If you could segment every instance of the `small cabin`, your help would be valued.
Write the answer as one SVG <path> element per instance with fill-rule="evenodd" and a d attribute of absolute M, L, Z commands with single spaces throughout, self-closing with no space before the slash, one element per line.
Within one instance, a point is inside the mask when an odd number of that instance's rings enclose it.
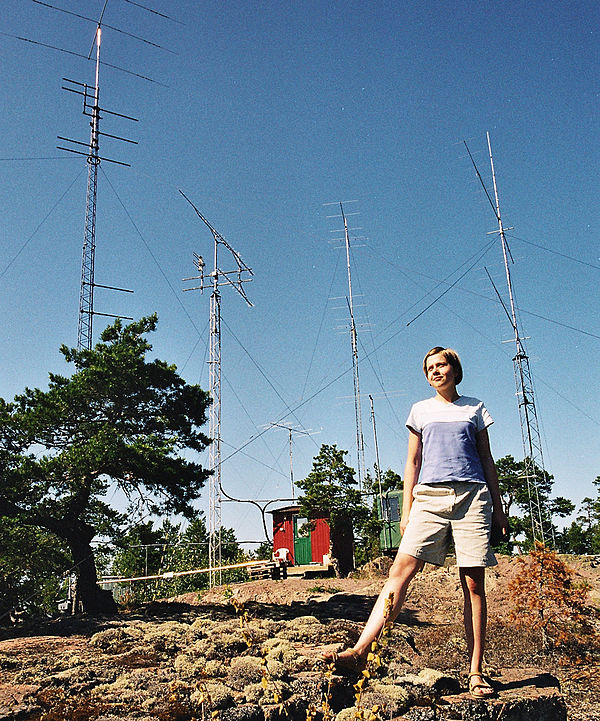
<path fill-rule="evenodd" d="M 398 548 L 401 539 L 400 526 L 400 522 L 403 499 L 403 490 L 389 490 L 379 497 L 377 506 L 379 520 L 383 521 L 383 525 L 380 535 L 380 547 L 382 552 L 386 554 L 394 554 Z"/>
<path fill-rule="evenodd" d="M 331 540 L 327 514 L 316 513 L 309 519 L 300 516 L 300 508 L 297 504 L 269 511 L 273 518 L 273 552 L 275 557 L 286 561 L 295 566 L 314 564 L 330 566 L 330 544 Z"/>

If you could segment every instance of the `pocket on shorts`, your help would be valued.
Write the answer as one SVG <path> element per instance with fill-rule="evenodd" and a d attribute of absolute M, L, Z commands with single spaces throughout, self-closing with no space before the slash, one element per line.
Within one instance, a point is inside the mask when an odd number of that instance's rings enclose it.
<path fill-rule="evenodd" d="M 454 504 L 456 496 L 455 490 L 447 485 L 417 484 L 413 489 L 413 493 L 414 503 L 418 505 L 424 512 L 429 512 L 435 514 L 445 514 L 449 512 Z"/>
<path fill-rule="evenodd" d="M 453 488 L 442 484 L 437 485 L 429 484 L 416 484 L 413 489 L 413 498 L 422 497 L 426 498 L 433 497 L 446 497 L 455 495 L 455 492 Z"/>
<path fill-rule="evenodd" d="M 482 513 L 487 517 L 491 518 L 493 507 L 492 496 L 486 483 L 477 493 L 472 502 L 473 507 L 479 508 Z"/>

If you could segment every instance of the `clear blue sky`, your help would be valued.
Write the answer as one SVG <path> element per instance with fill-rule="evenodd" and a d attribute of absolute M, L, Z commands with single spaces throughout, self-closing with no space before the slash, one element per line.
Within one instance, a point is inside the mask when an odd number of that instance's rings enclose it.
<path fill-rule="evenodd" d="M 600 6 L 595 2 L 324 2 L 142 0 L 152 13 L 124 0 L 109 0 L 104 22 L 162 46 L 162 50 L 105 27 L 102 60 L 156 81 L 152 82 L 104 65 L 101 70 L 101 106 L 139 118 L 139 124 L 105 116 L 102 130 L 138 140 L 137 147 L 103 139 L 100 154 L 132 163 L 130 169 L 102 163 L 99 176 L 96 277 L 99 283 L 135 289 L 134 296 L 97 291 L 96 310 L 139 317 L 157 311 L 160 325 L 153 339 L 155 355 L 176 364 L 186 379 L 207 386 L 208 294 L 183 293 L 182 277 L 193 275 L 192 252 L 211 258 L 212 237 L 176 190 L 181 188 L 256 273 L 246 289 L 255 306 L 249 309 L 235 292 L 223 289 L 223 486 L 234 497 L 268 499 L 289 494 L 287 432 L 277 429 L 262 433 L 275 420 L 319 433 L 294 438 L 295 478 L 306 476 L 321 443 L 337 443 L 356 465 L 350 343 L 347 327 L 345 262 L 334 232 L 342 227 L 330 202 L 345 200 L 354 242 L 352 256 L 367 464 L 372 467 L 374 455 L 367 394 L 374 395 L 381 464 L 402 473 L 407 435 L 404 424 L 411 403 L 430 394 L 420 368 L 424 352 L 436 344 L 456 347 L 466 367 L 461 393 L 483 398 L 496 421 L 490 432 L 494 456 L 522 456 L 508 320 L 496 300 L 485 267 L 505 295 L 501 251 L 497 242 L 445 296 L 407 328 L 407 323 L 463 272 L 490 241 L 497 224 L 462 143 L 466 139 L 487 185 L 491 186 L 485 131 L 491 134 L 503 216 L 515 261 L 512 272 L 536 388 L 547 469 L 556 476 L 555 492 L 577 502 L 594 491 L 591 481 L 600 473 L 597 380 L 600 331 L 597 290 L 600 274 L 598 167 Z M 93 83 L 93 64 L 79 57 L 15 39 L 16 35 L 87 56 L 93 40 L 94 24 L 29 0 L 4 0 L 0 40 L 0 308 L 2 328 L 0 395 L 9 400 L 26 386 L 45 386 L 48 370 L 64 371 L 58 345 L 76 343 L 86 178 L 85 160 L 56 151 L 57 134 L 88 142 L 88 127 L 77 96 L 61 91 L 62 77 Z M 260 518 L 250 505 L 224 504 L 222 521 L 244 539 L 260 538 Z M 103 0 L 57 0 L 51 5 L 97 19 Z"/>

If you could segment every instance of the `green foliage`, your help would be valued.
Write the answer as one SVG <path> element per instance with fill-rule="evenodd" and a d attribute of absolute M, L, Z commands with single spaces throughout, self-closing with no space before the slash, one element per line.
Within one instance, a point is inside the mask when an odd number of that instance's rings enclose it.
<path fill-rule="evenodd" d="M 323 444 L 318 455 L 313 459 L 313 468 L 306 478 L 297 482 L 298 487 L 304 492 L 299 498 L 300 515 L 309 519 L 314 518 L 315 514 L 326 514 L 331 531 L 332 548 L 331 557 L 340 561 L 349 554 L 341 554 L 340 544 L 353 544 L 355 529 L 361 528 L 369 516 L 369 508 L 364 504 L 354 476 L 354 470 L 346 464 L 344 458 L 347 452 L 339 449 L 334 445 Z M 344 576 L 350 569 L 342 564 L 339 571 Z"/>
<path fill-rule="evenodd" d="M 336 445 L 323 444 L 318 455 L 313 460 L 313 466 L 311 471 L 305 479 L 297 481 L 297 485 L 304 493 L 299 497 L 300 515 L 309 518 L 316 513 L 327 513 L 331 529 L 346 527 L 348 523 L 364 514 L 364 508 L 354 475 L 354 469 L 346 464 L 344 458 L 347 452 L 338 449 Z"/>
<path fill-rule="evenodd" d="M 161 360 L 146 361 L 151 346 L 143 336 L 156 329 L 156 315 L 124 326 L 119 320 L 105 330 L 94 350 L 60 349 L 63 356 L 75 369 L 70 378 L 50 373 L 48 390 L 26 389 L 9 404 L 0 398 L 0 471 L 3 481 L 0 491 L 0 516 L 18 519 L 20 523 L 50 531 L 68 544 L 79 579 L 80 599 L 87 611 L 99 610 L 106 599 L 96 588 L 96 574 L 90 542 L 97 533 L 111 537 L 117 534 L 127 516 L 115 512 L 104 499 L 109 489 L 118 487 L 132 503 L 131 512 L 142 508 L 153 513 L 193 514 L 192 501 L 197 497 L 209 473 L 197 463 L 183 458 L 183 450 L 202 451 L 209 441 L 199 428 L 206 422 L 205 412 L 210 398 L 199 386 L 186 384 L 174 367 Z"/>
<path fill-rule="evenodd" d="M 70 563 L 69 554 L 57 537 L 44 530 L 21 524 L 16 519 L 0 518 L 0 605 L 0 624 L 7 622 L 11 609 L 17 609 L 28 614 L 48 613 L 53 614 L 57 612 L 57 601 L 62 598 L 61 579 L 69 567 Z"/>
<path fill-rule="evenodd" d="M 182 530 L 182 524 L 174 524 L 167 520 L 155 530 L 151 522 L 136 525 L 118 541 L 118 547 L 111 569 L 111 575 L 129 578 L 158 575 L 166 572 L 183 573 L 208 567 L 208 548 L 209 538 L 204 519 L 198 516 Z M 208 589 L 208 573 L 181 575 L 170 579 L 153 579 L 122 584 L 120 591 L 123 602 L 137 604 L 159 598 L 163 598 Z M 232 565 L 248 560 L 237 543 L 233 529 L 224 528 L 222 532 L 221 544 L 222 552 L 222 565 Z M 236 569 L 223 572 L 223 583 L 245 580 L 245 571 Z"/>
<path fill-rule="evenodd" d="M 258 546 L 252 553 L 252 558 L 259 560 L 271 560 L 273 553 L 273 543 L 270 541 L 265 541 Z"/>
<path fill-rule="evenodd" d="M 587 554 L 600 554 L 600 475 L 592 482 L 599 494 L 596 498 L 586 497 L 582 501 L 577 518 L 571 525 L 563 530 L 558 539 L 558 548 L 564 553 Z"/>
<path fill-rule="evenodd" d="M 364 484 L 365 497 L 370 499 L 369 503 L 370 509 L 368 514 L 358 526 L 357 530 L 358 534 L 355 551 L 355 560 L 357 567 L 365 564 L 382 554 L 381 543 L 381 532 L 384 526 L 384 522 L 380 517 L 378 510 L 380 502 L 379 495 L 380 485 L 377 479 L 377 467 L 375 467 L 375 478 L 368 472 Z M 400 490 L 402 486 L 402 480 L 400 475 L 391 469 L 387 469 L 381 476 L 381 491 L 384 495 L 388 490 Z"/>
<path fill-rule="evenodd" d="M 530 507 L 530 488 L 533 489 L 533 484 L 527 481 L 529 462 L 524 461 L 515 461 L 514 456 L 508 455 L 496 461 L 500 490 L 505 513 L 509 518 L 511 530 L 511 537 L 508 543 L 502 543 L 496 548 L 501 552 L 512 553 L 515 545 L 514 540 L 518 538 L 520 547 L 527 549 L 534 548 Z M 545 523 L 549 528 L 551 524 L 556 535 L 557 530 L 552 518 L 569 516 L 575 508 L 571 501 L 562 497 L 551 498 L 552 489 L 555 477 L 535 466 L 528 472 L 535 474 L 535 484 Z"/>
<path fill-rule="evenodd" d="M 402 479 L 400 475 L 391 469 L 387 469 L 382 475 L 381 482 L 381 489 L 383 493 L 384 493 L 390 490 L 402 490 Z"/>

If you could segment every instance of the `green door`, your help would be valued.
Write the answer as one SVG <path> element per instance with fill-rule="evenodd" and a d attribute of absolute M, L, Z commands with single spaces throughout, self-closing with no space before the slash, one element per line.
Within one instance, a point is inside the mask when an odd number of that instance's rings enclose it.
<path fill-rule="evenodd" d="M 311 542 L 310 533 L 310 526 L 307 519 L 294 516 L 294 559 L 295 565 L 303 565 L 310 564 L 312 560 Z"/>

